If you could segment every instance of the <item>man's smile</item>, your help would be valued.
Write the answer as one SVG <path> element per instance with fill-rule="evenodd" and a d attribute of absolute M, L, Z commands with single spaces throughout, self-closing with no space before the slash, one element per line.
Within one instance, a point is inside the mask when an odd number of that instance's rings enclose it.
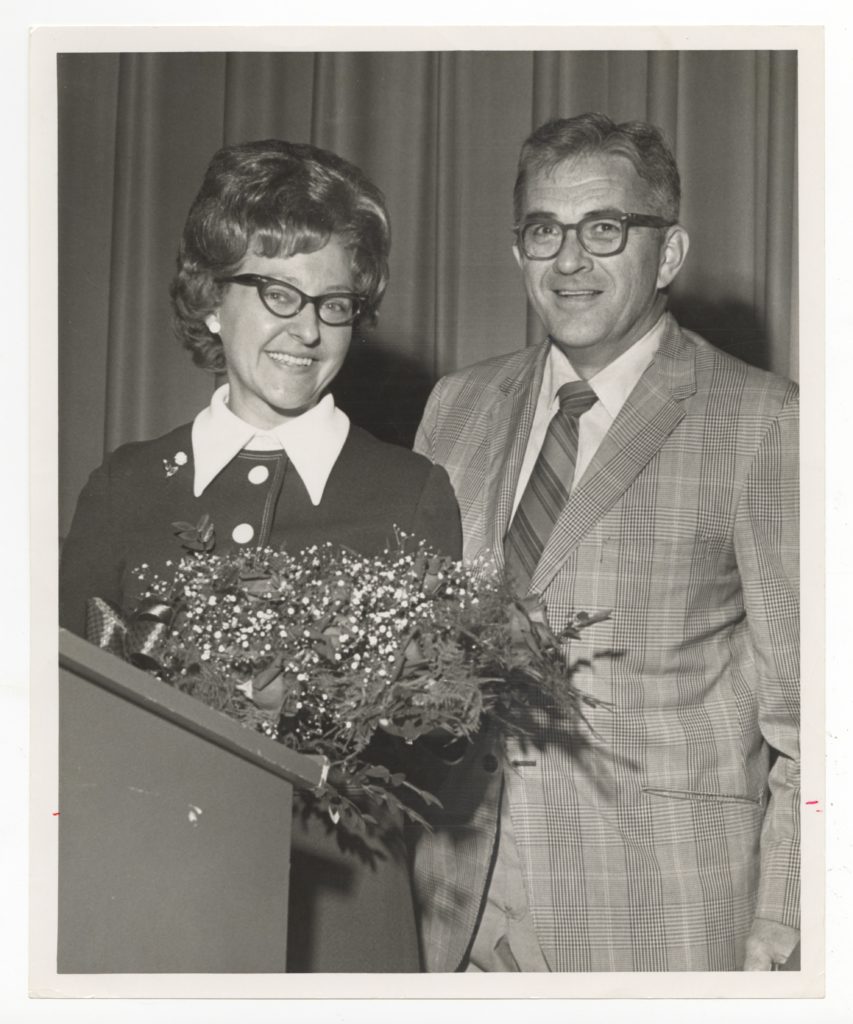
<path fill-rule="evenodd" d="M 562 299 L 583 299 L 595 297 L 603 293 L 601 290 L 593 289 L 577 289 L 555 288 L 551 292 Z"/>

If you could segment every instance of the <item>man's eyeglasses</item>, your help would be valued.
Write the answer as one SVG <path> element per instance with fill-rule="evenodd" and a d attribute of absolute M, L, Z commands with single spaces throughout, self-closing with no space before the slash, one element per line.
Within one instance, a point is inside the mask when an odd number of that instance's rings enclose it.
<path fill-rule="evenodd" d="M 221 283 L 232 283 L 256 288 L 262 302 L 269 312 L 278 317 L 293 318 L 308 304 L 313 304 L 320 322 L 330 326 L 347 326 L 355 323 L 365 304 L 365 297 L 347 292 L 332 292 L 316 297 L 308 295 L 293 285 L 270 277 L 252 274 L 241 274 L 217 279 Z"/>
<path fill-rule="evenodd" d="M 574 230 L 581 246 L 592 255 L 605 257 L 619 254 L 626 246 L 630 227 L 666 228 L 676 223 L 651 215 L 614 212 L 589 214 L 574 224 L 565 224 L 554 219 L 544 217 L 531 219 L 515 229 L 518 247 L 526 258 L 532 260 L 545 260 L 555 258 L 563 247 L 567 231 Z"/>

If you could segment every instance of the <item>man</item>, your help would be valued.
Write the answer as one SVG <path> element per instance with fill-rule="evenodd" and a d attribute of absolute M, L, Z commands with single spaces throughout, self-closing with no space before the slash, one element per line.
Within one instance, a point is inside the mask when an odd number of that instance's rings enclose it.
<path fill-rule="evenodd" d="M 675 162 L 656 128 L 639 122 L 617 125 L 601 114 L 587 114 L 541 126 L 523 146 L 515 192 L 516 256 L 531 303 L 548 333 L 544 345 L 487 361 L 439 381 L 427 407 L 415 447 L 448 469 L 461 507 L 467 557 L 488 550 L 530 591 L 543 594 L 552 628 L 559 632 L 575 611 L 612 613 L 567 647 L 575 686 L 607 703 L 570 722 L 539 711 L 539 732 L 527 742 L 483 736 L 448 773 L 440 795 L 445 808 L 416 853 L 415 883 L 423 910 L 422 934 L 428 970 L 648 971 L 769 969 L 786 959 L 797 944 L 799 921 L 797 391 L 792 383 L 746 365 L 681 328 L 665 310 L 667 288 L 684 265 L 689 237 L 678 221 L 680 186 Z"/>

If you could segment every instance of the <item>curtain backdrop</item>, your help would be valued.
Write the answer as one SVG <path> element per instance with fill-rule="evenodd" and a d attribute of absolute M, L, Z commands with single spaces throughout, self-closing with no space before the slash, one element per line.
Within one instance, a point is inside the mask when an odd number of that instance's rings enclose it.
<path fill-rule="evenodd" d="M 58 59 L 59 211 L 60 531 L 66 532 L 78 491 L 106 451 L 128 441 L 156 436 L 191 418 L 208 399 L 215 381 L 193 365 L 171 334 L 168 289 L 182 224 L 212 153 L 223 144 L 270 137 L 309 142 L 335 151 L 358 165 L 385 191 L 392 219 L 392 275 L 377 327 L 357 339 L 334 391 L 353 419 L 385 439 L 410 444 L 429 388 L 441 373 L 541 340 L 543 329 L 527 309 L 520 276 L 511 254 L 511 196 L 519 145 L 534 127 L 551 117 L 598 109 L 618 121 L 639 118 L 660 125 L 673 147 L 683 178 L 682 220 L 693 240 L 687 264 L 673 287 L 670 305 L 683 324 L 756 365 L 796 378 L 797 357 L 796 176 L 796 52 L 708 51 L 63 54 Z"/>

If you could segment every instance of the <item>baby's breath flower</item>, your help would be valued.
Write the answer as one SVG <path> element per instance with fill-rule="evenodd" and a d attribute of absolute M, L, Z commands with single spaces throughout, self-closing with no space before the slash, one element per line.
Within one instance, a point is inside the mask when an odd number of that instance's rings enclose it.
<path fill-rule="evenodd" d="M 422 731 L 441 724 L 458 736 L 474 731 L 482 702 L 471 641 L 459 643 L 460 622 L 469 621 L 476 628 L 498 626 L 488 637 L 495 650 L 509 631 L 500 632 L 501 598 L 494 570 L 479 562 L 468 565 L 439 560 L 423 543 L 406 542 L 409 549 L 367 557 L 323 543 L 296 555 L 268 548 L 244 549 L 222 556 L 196 552 L 181 559 L 161 578 L 145 563 L 135 573 L 148 597 L 178 603 L 180 613 L 163 649 L 164 678 L 179 679 L 182 690 L 208 693 L 208 699 L 252 726 L 300 751 L 327 753 L 343 771 L 357 771 L 375 729 L 414 720 Z M 249 699 L 249 682 L 268 670 L 282 673 L 284 697 L 280 727 Z M 411 638 L 417 638 L 417 655 L 400 658 Z M 559 683 L 565 689 L 566 669 L 561 661 Z M 500 670 L 490 663 L 488 674 L 493 678 Z"/>

